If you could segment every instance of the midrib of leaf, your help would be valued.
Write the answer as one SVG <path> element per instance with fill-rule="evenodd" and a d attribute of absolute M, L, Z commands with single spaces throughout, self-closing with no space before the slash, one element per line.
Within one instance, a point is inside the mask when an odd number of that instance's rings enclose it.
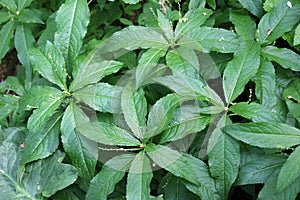
<path fill-rule="evenodd" d="M 74 129 L 76 128 L 74 128 L 72 132 L 74 132 L 76 138 L 79 144 L 80 151 L 80 155 L 81 159 L 84 163 L 84 165 L 85 171 L 90 172 L 90 171 L 87 166 L 88 164 L 86 162 L 85 157 L 82 150 L 83 148 L 81 140 L 76 130 Z M 75 120 L 76 116 L 74 114 L 74 109 L 73 109 L 74 107 L 72 106 L 72 112 L 73 110 L 72 114 L 74 122 L 75 122 L 75 126 L 76 126 L 76 118 Z M 91 176 L 93 176 L 92 173 Z"/>
<path fill-rule="evenodd" d="M 241 64 L 239 65 L 241 66 L 243 66 L 238 69 L 238 75 L 237 79 L 235 79 L 233 86 L 235 87 L 231 89 L 233 90 L 230 90 L 230 95 L 228 99 L 229 102 L 227 102 L 228 105 L 226 106 L 229 106 L 231 99 L 233 95 L 233 93 L 237 85 L 237 83 L 240 78 L 241 73 L 244 68 L 244 64 L 245 64 L 248 53 L 247 54 L 243 56 L 243 59 Z"/>
<path fill-rule="evenodd" d="M 36 142 L 35 143 L 34 149 L 37 149 L 38 145 L 39 147 L 40 145 L 48 135 L 56 124 L 61 118 L 63 116 L 63 112 L 54 122 L 48 129 L 46 132 L 46 134 L 44 134 L 44 136 L 40 138 L 40 140 Z"/>
<path fill-rule="evenodd" d="M 130 164 L 132 161 L 132 159 L 129 159 L 124 165 L 120 166 L 121 167 L 117 169 L 109 167 L 107 164 L 106 167 L 111 169 L 116 170 L 116 171 L 125 173 L 124 171 L 126 170 L 126 166 Z M 114 179 L 114 175 L 116 174 L 114 174 L 107 179 L 106 180 L 103 185 L 106 185 L 106 183 L 109 183 L 111 179 L 112 180 Z M 100 188 L 98 189 L 101 190 L 102 190 L 103 187 L 102 187 Z"/>
<path fill-rule="evenodd" d="M 4 38 L 1 38 L 1 40 L 5 41 L 9 41 L 9 37 L 11 30 L 11 28 L 12 30 L 14 26 L 14 22 L 12 22 L 10 31 L 7 31 L 7 33 Z M 1 57 L 0 58 L 5 55 L 1 55 L 3 54 L 3 49 L 4 51 L 5 46 L 1 48 L 1 54 L 0 52 Z M 11 22 L 8 22 L 8 23 L 4 25 L 4 26 L 8 24 L 9 23 Z"/>
<path fill-rule="evenodd" d="M 270 27 L 271 34 L 269 35 L 266 34 L 264 38 L 263 39 L 264 42 L 266 39 L 267 38 L 271 35 L 273 31 L 276 27 L 282 20 L 286 14 L 287 12 L 290 8 L 285 7 L 285 9 L 283 13 L 279 18 L 279 20 L 275 23 L 273 27 Z"/>
<path fill-rule="evenodd" d="M 74 28 L 74 21 L 75 15 L 77 8 L 78 0 L 75 0 L 75 4 L 72 11 L 72 15 L 71 15 L 72 17 L 71 22 L 70 22 L 72 26 L 71 25 L 71 30 L 69 31 L 68 38 L 68 44 L 70 44 L 71 37 L 70 37 L 72 32 Z M 68 45 L 67 50 L 69 56 L 69 53 L 70 45 Z"/>
<path fill-rule="evenodd" d="M 278 164 L 266 167 L 260 170 L 258 170 L 251 174 L 254 174 L 266 171 L 273 168 L 279 167 L 284 165 L 284 163 L 280 163 L 282 164 Z"/>
<path fill-rule="evenodd" d="M 113 97 L 104 95 L 91 94 L 81 93 L 77 93 L 76 91 L 76 96 L 91 97 L 97 97 L 104 98 L 102 97 L 109 99 L 114 99 L 118 100 L 118 98 L 117 97 Z"/>
<path fill-rule="evenodd" d="M 194 121 L 195 120 L 199 120 L 203 118 L 207 118 L 207 116 L 198 116 L 200 117 L 195 117 L 180 121 L 179 123 L 176 123 L 169 126 L 168 127 L 166 130 L 171 129 L 177 126 L 179 126 L 188 122 Z"/>

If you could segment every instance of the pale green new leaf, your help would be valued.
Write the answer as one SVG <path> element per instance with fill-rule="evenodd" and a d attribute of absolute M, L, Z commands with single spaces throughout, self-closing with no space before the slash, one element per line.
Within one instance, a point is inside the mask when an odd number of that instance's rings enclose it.
<path fill-rule="evenodd" d="M 300 43 L 300 24 L 296 27 L 295 32 L 293 44 L 295 46 L 299 45 Z"/>
<path fill-rule="evenodd" d="M 200 28 L 196 28 L 192 31 L 188 32 L 178 40 L 177 45 L 181 47 L 186 47 L 191 49 L 200 51 L 207 52 L 215 51 L 223 53 L 230 53 L 234 52 L 241 42 L 237 39 L 236 34 L 228 30 L 218 28 L 204 27 L 198 27 Z"/>
<path fill-rule="evenodd" d="M 174 110 L 178 107 L 180 103 L 178 98 L 177 95 L 173 94 L 166 95 L 168 96 L 163 97 L 156 102 L 151 109 L 148 116 L 147 127 L 147 131 L 143 136 L 142 138 L 146 138 L 154 136 L 162 132 L 167 126 L 171 120 L 173 116 Z"/>
<path fill-rule="evenodd" d="M 153 161 L 161 167 L 165 169 L 170 172 L 176 176 L 180 177 L 198 186 L 199 191 L 201 195 L 201 199 L 219 199 L 216 194 L 216 190 L 214 180 L 210 176 L 208 168 L 204 162 L 196 158 L 191 155 L 183 153 L 180 153 L 165 146 L 157 145 L 147 145 L 146 148 L 147 153 Z"/>
<path fill-rule="evenodd" d="M 18 54 L 18 58 L 21 63 L 29 68 L 29 59 L 27 54 L 28 49 L 32 48 L 35 41 L 34 36 L 33 36 L 31 31 L 28 27 L 23 25 L 24 24 L 21 24 L 16 27 L 15 40 L 14 42 L 16 50 L 17 50 Z"/>
<path fill-rule="evenodd" d="M 221 199 L 227 199 L 231 187 L 237 177 L 238 173 L 239 173 L 240 157 L 239 142 L 232 138 L 232 137 L 221 132 L 215 144 L 211 150 L 208 155 L 208 159 L 209 169 L 212 177 L 214 177 L 216 182 L 216 188 L 218 191 L 219 196 L 220 194 Z M 221 127 L 231 123 L 229 119 L 221 120 L 222 124 L 218 124 L 219 131 L 222 131 Z"/>
<path fill-rule="evenodd" d="M 261 17 L 263 13 L 262 2 L 262 0 L 250 0 L 252 1 L 246 0 L 238 0 L 243 6 L 244 7 L 251 13 L 258 17 Z"/>
<path fill-rule="evenodd" d="M 150 200 L 150 183 L 153 176 L 152 170 L 151 168 L 150 161 L 147 157 L 144 151 L 141 151 L 140 153 L 136 155 L 134 160 L 132 161 L 131 165 L 127 179 L 126 192 L 126 198 L 132 200 Z"/>
<path fill-rule="evenodd" d="M 232 11 L 230 14 L 230 20 L 233 24 L 238 36 L 245 40 L 254 40 L 255 35 L 256 31 L 256 24 L 254 20 L 248 15 L 245 15 L 241 13 Z"/>
<path fill-rule="evenodd" d="M 58 191 L 63 189 L 67 187 L 76 181 L 77 177 L 77 172 L 76 168 L 71 165 L 67 164 L 61 163 L 65 155 L 60 151 L 56 151 L 53 155 L 45 159 L 40 160 L 27 165 L 25 171 L 27 172 L 23 175 L 22 184 L 28 192 L 29 191 L 35 195 L 37 194 L 41 194 L 45 197 L 50 197 Z"/>
<path fill-rule="evenodd" d="M 277 181 L 276 189 L 279 193 L 280 192 L 292 184 L 300 175 L 300 170 L 299 166 L 300 162 L 299 163 L 300 150 L 300 146 L 298 146 L 289 156 L 287 160 L 282 167 L 279 174 Z"/>
<path fill-rule="evenodd" d="M 86 87 L 76 91 L 73 94 L 74 97 L 80 101 L 81 101 L 98 111 L 104 112 L 115 113 L 119 113 L 120 111 L 120 102 L 121 90 L 119 87 L 111 85 L 107 83 L 103 83 L 101 82 L 94 85 L 90 85 Z"/>
<path fill-rule="evenodd" d="M 262 17 L 258 25 L 258 39 L 260 44 L 269 44 L 285 33 L 291 30 L 295 24 L 299 21 L 300 17 L 300 2 L 297 0 L 278 0 L 278 2 L 274 5 L 273 9 Z M 288 2 L 292 5 L 291 8 Z"/>
<path fill-rule="evenodd" d="M 61 137 L 64 149 L 71 160 L 74 167 L 76 167 L 78 171 L 78 175 L 87 181 L 91 180 L 94 175 L 96 165 L 98 156 L 97 145 L 96 143 L 88 140 L 81 135 L 76 131 L 76 128 L 89 121 L 89 119 L 83 111 L 75 104 L 72 101 L 65 111 L 62 120 L 60 128 L 61 132 Z"/>
<path fill-rule="evenodd" d="M 125 172 L 129 169 L 133 159 L 135 158 L 135 156 L 131 154 L 123 154 L 116 156 L 111 159 L 105 163 L 101 171 L 94 177 L 90 183 L 90 184 L 89 188 L 87 192 L 86 199 L 101 200 L 105 200 L 107 199 L 109 194 L 113 192 L 116 184 L 125 176 Z"/>
<path fill-rule="evenodd" d="M 204 8 L 196 8 L 198 9 L 194 9 L 190 10 L 184 15 L 176 26 L 175 33 L 175 39 L 177 40 L 184 36 L 187 33 L 194 30 L 194 28 L 197 28 L 201 26 L 210 16 L 213 12 L 211 10 Z"/>
<path fill-rule="evenodd" d="M 140 48 L 145 49 L 151 48 L 155 49 L 159 49 L 166 48 L 169 46 L 168 42 L 163 36 L 160 32 L 162 31 L 154 28 L 145 27 L 137 26 L 132 26 L 115 33 L 110 37 L 106 43 L 106 44 L 103 49 L 104 51 L 109 52 L 115 51 L 120 49 L 133 50 Z"/>
<path fill-rule="evenodd" d="M 286 103 L 291 114 L 300 122 L 300 81 L 298 80 L 294 80 L 296 81 L 291 82 L 288 86 L 284 91 L 284 95 L 286 102 Z"/>
<path fill-rule="evenodd" d="M 199 105 L 195 105 L 197 106 L 181 106 L 180 108 L 176 109 L 173 115 L 173 118 L 169 125 L 161 135 L 161 137 L 159 143 L 161 144 L 167 142 L 174 141 L 182 138 L 188 135 L 188 134 L 200 132 L 202 130 L 210 123 L 211 119 L 211 117 L 206 115 L 202 115 L 200 112 Z"/>
<path fill-rule="evenodd" d="M 0 34 L 0 39 L 1 37 L 0 44 L 0 62 L 2 59 L 6 54 L 9 50 L 10 48 L 10 44 L 11 40 L 13 37 L 15 25 L 14 21 L 10 21 L 5 24 L 5 25 L 1 27 Z M 10 1 L 12 0 L 7 0 Z"/>
<path fill-rule="evenodd" d="M 35 70 L 39 72 L 42 76 L 51 82 L 57 85 L 63 90 L 67 89 L 66 82 L 66 77 L 67 75 L 65 67 L 65 62 L 59 49 L 51 43 L 47 42 L 45 47 L 42 51 L 36 48 L 32 48 L 28 50 L 29 59 Z"/>
<path fill-rule="evenodd" d="M 121 68 L 123 67 L 123 64 L 117 61 L 113 61 L 113 60 L 109 61 L 103 60 L 105 61 L 95 61 L 94 58 L 94 54 L 100 52 L 92 52 L 91 54 L 87 56 L 85 60 L 81 65 L 72 83 L 71 82 L 70 90 L 73 91 L 77 90 L 86 86 L 90 84 L 92 84 L 96 83 L 106 76 L 115 73 Z"/>
<path fill-rule="evenodd" d="M 0 25 L 1 25 L 6 22 L 13 17 L 13 15 L 9 15 L 8 12 L 0 12 Z"/>
<path fill-rule="evenodd" d="M 259 122 L 255 123 L 247 123 L 243 124 L 239 123 L 227 126 L 222 130 L 238 140 L 242 141 L 250 145 L 265 148 L 288 148 L 300 144 L 300 130 L 289 125 L 285 124 L 270 122 Z"/>
<path fill-rule="evenodd" d="M 280 192 L 279 193 L 276 189 L 277 178 L 279 173 L 279 170 L 275 171 L 274 171 L 267 181 L 264 184 L 264 186 L 259 193 L 258 198 L 256 199 L 261 200 L 271 200 L 269 199 L 276 200 L 284 200 L 282 199 L 292 200 L 296 199 L 298 192 L 299 194 L 300 182 L 300 178 L 298 177 L 291 185 Z"/>
<path fill-rule="evenodd" d="M 166 15 L 161 12 L 160 10 L 157 10 L 157 14 L 158 24 L 160 28 L 161 28 L 164 33 L 165 38 L 169 41 L 170 44 L 174 44 L 174 39 L 175 41 L 173 27 L 172 22 L 168 19 Z"/>
<path fill-rule="evenodd" d="M 285 48 L 278 48 L 274 46 L 268 46 L 263 48 L 262 49 L 262 56 L 263 56 L 269 60 L 277 63 L 286 69 L 290 69 L 296 71 L 300 71 L 300 55 L 289 49 Z"/>
<path fill-rule="evenodd" d="M 33 111 L 33 114 L 29 117 L 27 125 L 27 128 L 31 131 L 35 132 L 40 130 L 40 128 L 44 126 L 45 123 L 47 123 L 48 119 L 54 114 L 56 110 L 61 104 L 64 98 L 64 96 L 58 96 L 56 97 L 52 97 L 52 101 L 42 103 L 40 107 Z"/>
<path fill-rule="evenodd" d="M 87 31 L 87 27 L 89 23 L 89 10 L 88 5 L 86 0 L 66 0 L 65 4 L 62 4 L 57 12 L 56 18 L 55 20 L 57 24 L 57 31 L 55 32 L 54 43 L 62 53 L 68 67 L 72 64 L 74 60 L 78 55 L 82 46 L 82 41 Z"/>
<path fill-rule="evenodd" d="M 109 145 L 132 146 L 138 146 L 140 145 L 140 141 L 138 140 L 128 132 L 127 131 L 116 126 L 116 125 L 103 122 L 90 122 L 86 123 L 81 125 L 82 126 L 77 127 L 77 129 L 82 135 L 91 140 L 94 141 L 104 144 Z"/>
<path fill-rule="evenodd" d="M 253 80 L 255 83 L 255 93 L 256 97 L 260 100 L 261 105 L 266 107 L 270 109 L 276 104 L 275 87 L 275 71 L 274 67 L 271 62 L 263 58 L 261 58 L 259 68 Z"/>
<path fill-rule="evenodd" d="M 30 131 L 27 137 L 26 138 L 24 146 L 24 151 L 22 157 L 21 164 L 24 165 L 27 163 L 40 159 L 47 157 L 53 153 L 57 148 L 59 144 L 59 135 L 60 131 L 59 130 L 61 119 L 63 115 L 63 113 L 59 112 L 52 115 L 51 119 L 47 120 L 41 130 L 35 131 Z"/>
<path fill-rule="evenodd" d="M 223 84 L 224 92 L 227 104 L 235 100 L 243 91 L 245 86 L 248 82 L 256 73 L 259 67 L 260 61 L 260 46 L 256 42 L 252 41 L 244 41 L 236 51 L 232 60 L 228 64 L 224 72 L 223 80 Z"/>
<path fill-rule="evenodd" d="M 268 179 L 276 172 L 282 167 L 286 160 L 286 156 L 284 155 L 254 155 L 256 156 L 252 159 L 244 163 L 240 166 L 240 169 L 239 174 L 236 181 L 235 180 L 235 185 L 243 185 L 258 184 L 267 182 Z"/>
<path fill-rule="evenodd" d="M 19 109 L 20 111 L 25 110 L 29 110 L 37 108 L 39 108 L 43 103 L 48 104 L 49 104 L 55 100 L 56 98 L 60 98 L 62 95 L 62 91 L 59 90 L 53 87 L 47 86 L 35 86 L 25 92 L 24 95 L 21 96 L 19 103 Z"/>
<path fill-rule="evenodd" d="M 280 121 L 276 115 L 278 115 L 278 113 L 274 113 L 270 110 L 260 104 L 254 102 L 249 104 L 245 102 L 240 102 L 230 107 L 230 111 L 254 122 L 268 122 L 266 121 L 278 122 Z"/>
<path fill-rule="evenodd" d="M 146 124 L 147 106 L 147 102 L 145 96 L 145 94 L 142 88 L 140 88 L 136 90 L 134 83 L 135 82 L 130 81 L 125 87 L 123 87 L 121 98 L 121 105 L 122 109 L 126 122 L 135 136 L 139 138 L 141 138 L 144 134 Z"/>
<path fill-rule="evenodd" d="M 204 101 L 207 101 L 217 106 L 218 107 L 224 107 L 224 104 L 222 100 L 217 93 L 203 82 L 199 80 L 182 75 L 176 72 L 176 74 L 171 76 L 167 76 L 156 78 L 155 80 L 159 83 L 168 87 L 173 90 L 177 94 L 183 97 L 183 98 L 192 99 L 196 99 Z"/>
<path fill-rule="evenodd" d="M 276 3 L 277 2 L 279 1 L 277 0 L 265 0 L 265 2 L 263 4 L 263 9 L 267 12 L 271 11 Z"/>

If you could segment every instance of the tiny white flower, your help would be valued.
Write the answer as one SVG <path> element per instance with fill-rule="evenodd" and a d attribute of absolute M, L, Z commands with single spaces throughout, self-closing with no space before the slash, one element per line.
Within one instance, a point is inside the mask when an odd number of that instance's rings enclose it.
<path fill-rule="evenodd" d="M 292 8 L 292 3 L 289 1 L 288 0 L 287 5 L 289 8 Z"/>

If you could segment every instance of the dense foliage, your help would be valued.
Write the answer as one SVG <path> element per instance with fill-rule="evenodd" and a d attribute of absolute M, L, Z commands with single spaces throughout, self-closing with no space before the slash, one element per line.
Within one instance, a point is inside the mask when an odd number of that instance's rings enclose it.
<path fill-rule="evenodd" d="M 299 199 L 300 185 L 300 54 L 300 0 L 204 0 L 176 1 L 160 0 L 143 1 L 135 0 L 109 1 L 99 0 L 55 0 L 51 1 L 15 0 L 0 0 L 0 60 L 16 49 L 19 64 L 16 76 L 9 76 L 0 85 L 0 199 L 30 199 L 81 200 L 126 199 L 130 200 L 165 199 L 200 199 L 207 200 L 230 199 L 266 199 L 290 200 Z"/>

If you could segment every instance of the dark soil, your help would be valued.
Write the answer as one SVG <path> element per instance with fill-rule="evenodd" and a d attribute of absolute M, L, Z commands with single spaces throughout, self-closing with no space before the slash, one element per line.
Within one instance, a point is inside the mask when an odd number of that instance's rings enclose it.
<path fill-rule="evenodd" d="M 15 49 L 12 50 L 6 54 L 6 55 L 2 60 L 0 66 L 0 80 L 1 82 L 6 80 L 7 76 L 15 76 L 16 74 L 17 68 L 20 64 L 17 57 L 17 53 Z"/>

